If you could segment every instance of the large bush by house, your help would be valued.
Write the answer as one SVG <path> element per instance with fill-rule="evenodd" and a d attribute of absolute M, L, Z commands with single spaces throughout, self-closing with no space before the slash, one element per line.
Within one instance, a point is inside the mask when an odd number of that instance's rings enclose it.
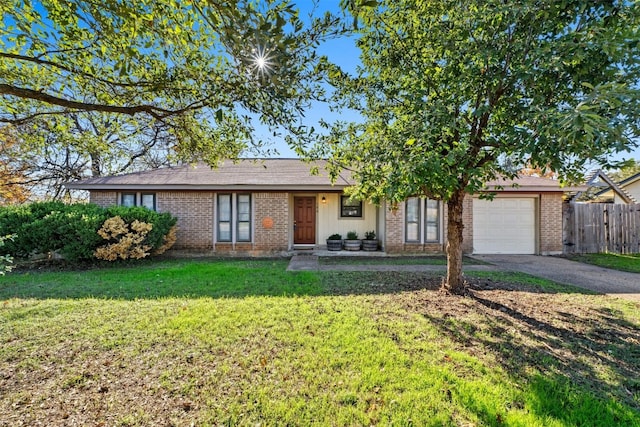
<path fill-rule="evenodd" d="M 96 258 L 112 261 L 118 259 L 137 259 L 146 257 L 152 254 L 158 254 L 162 253 L 175 243 L 176 219 L 167 213 L 160 214 L 154 211 L 139 207 L 130 208 L 118 207 L 112 207 L 107 210 L 108 218 L 97 233 L 108 242 L 96 249 L 95 253 Z"/>
<path fill-rule="evenodd" d="M 12 270 L 12 263 L 13 261 L 12 256 L 0 253 L 0 276 L 4 275 Z M 8 234 L 7 236 L 0 236 L 0 249 L 5 245 L 5 241 L 10 240 L 14 237 Z"/>
<path fill-rule="evenodd" d="M 73 227 L 82 228 L 83 224 L 67 224 L 68 221 L 73 221 L 73 217 L 91 216 L 97 214 L 101 215 L 100 224 L 104 221 L 104 211 L 95 205 L 79 204 L 69 205 L 59 202 L 39 202 L 25 205 L 9 206 L 0 208 L 0 235 L 13 234 L 15 239 L 6 242 L 6 248 L 8 253 L 16 257 L 27 258 L 34 254 L 45 253 L 58 250 L 66 246 L 66 242 L 74 238 L 68 232 L 65 228 Z"/>
<path fill-rule="evenodd" d="M 120 242 L 118 236 L 111 236 L 107 239 L 98 233 L 107 221 L 115 217 L 121 218 L 127 228 L 135 222 L 147 224 L 148 229 L 140 244 L 151 254 L 163 253 L 175 240 L 175 225 L 177 220 L 168 213 L 160 213 L 139 207 L 128 208 L 122 207 L 102 208 L 92 204 L 66 204 L 58 202 L 40 202 L 27 205 L 4 207 L 0 208 L 0 235 L 14 234 L 14 240 L 5 242 L 6 252 L 13 257 L 28 258 L 37 254 L 58 253 L 69 260 L 85 260 L 94 258 L 97 250 L 101 247 Z"/>

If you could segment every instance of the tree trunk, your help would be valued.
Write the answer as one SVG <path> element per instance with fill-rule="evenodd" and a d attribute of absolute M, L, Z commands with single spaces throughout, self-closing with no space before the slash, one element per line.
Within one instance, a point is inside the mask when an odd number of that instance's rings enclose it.
<path fill-rule="evenodd" d="M 463 225 L 463 201 L 465 194 L 464 190 L 460 189 L 455 192 L 447 202 L 448 219 L 446 252 L 447 258 L 447 275 L 442 285 L 444 290 L 453 294 L 461 295 L 465 293 L 466 289 L 462 273 L 462 257 Z"/>
<path fill-rule="evenodd" d="M 91 162 L 91 176 L 94 177 L 100 177 L 101 175 L 102 164 L 101 160 L 101 156 L 99 153 L 95 152 L 91 152 L 90 154 Z"/>

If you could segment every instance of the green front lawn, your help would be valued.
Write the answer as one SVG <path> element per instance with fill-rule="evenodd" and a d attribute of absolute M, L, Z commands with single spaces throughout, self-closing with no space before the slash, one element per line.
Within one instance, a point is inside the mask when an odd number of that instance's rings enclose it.
<path fill-rule="evenodd" d="M 640 273 L 640 254 L 625 254 L 603 253 L 598 254 L 590 254 L 574 255 L 569 258 L 576 261 L 597 265 L 606 268 L 608 268 L 636 273 Z"/>
<path fill-rule="evenodd" d="M 0 425 L 194 425 L 402 425 L 637 426 L 640 415 L 640 311 L 636 304 L 604 296 L 583 294 L 519 275 L 488 276 L 484 272 L 469 297 L 452 297 L 437 291 L 439 278 L 419 273 L 315 272 L 287 273 L 285 260 L 225 261 L 179 261 L 144 262 L 141 266 L 74 272 L 12 274 L 0 279 Z"/>

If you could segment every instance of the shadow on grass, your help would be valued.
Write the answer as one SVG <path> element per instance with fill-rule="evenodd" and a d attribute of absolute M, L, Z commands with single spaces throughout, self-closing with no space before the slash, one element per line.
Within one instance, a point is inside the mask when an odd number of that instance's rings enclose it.
<path fill-rule="evenodd" d="M 439 305 L 437 309 L 425 306 L 418 309 L 442 334 L 451 338 L 461 350 L 477 348 L 488 349 L 502 367 L 521 385 L 523 400 L 515 405 L 531 408 L 538 415 L 565 425 L 598 426 L 640 426 L 640 348 L 638 344 L 640 328 L 626 320 L 621 312 L 580 303 L 580 297 L 561 303 L 551 294 L 534 295 L 522 293 L 510 294 L 473 290 L 463 310 L 456 306 L 461 303 L 454 298 L 448 298 L 448 306 Z M 489 425 L 496 425 L 496 414 L 480 406 L 472 409 Z"/>
<path fill-rule="evenodd" d="M 237 298 L 271 296 L 358 295 L 392 294 L 422 290 L 439 290 L 442 282 L 442 272 L 320 272 L 316 271 L 300 272 L 285 272 L 287 260 L 279 259 L 247 260 L 172 260 L 90 270 L 86 271 L 22 272 L 0 277 L 0 299 L 19 298 L 46 299 L 75 299 L 92 298 L 134 300 L 139 299 L 180 298 Z M 589 293 L 578 288 L 566 287 L 518 273 L 495 272 L 495 274 L 474 272 L 467 275 L 472 287 L 478 289 L 524 290 L 537 293 Z"/>
<path fill-rule="evenodd" d="M 413 256 L 377 256 L 373 257 L 367 256 L 323 256 L 319 257 L 319 264 L 328 266 L 337 265 L 387 265 L 391 266 L 396 265 L 423 265 L 446 266 L 447 262 L 446 256 L 442 255 L 426 255 L 422 254 Z M 462 261 L 466 265 L 489 265 L 489 263 L 473 258 L 465 256 Z"/>
<path fill-rule="evenodd" d="M 176 297 L 185 298 L 238 298 L 260 296 L 347 295 L 388 294 L 419 290 L 439 290 L 442 280 L 442 272 L 356 271 L 335 272 L 327 271 L 286 272 L 287 258 L 268 259 L 189 259 L 150 261 L 106 266 L 90 266 L 88 270 L 56 271 L 50 268 L 44 271 L 32 270 L 19 271 L 0 278 L 0 298 L 69 299 L 95 298 L 132 300 Z M 549 293 L 590 293 L 581 289 L 559 285 L 519 273 L 489 272 L 469 272 L 467 276 L 473 287 L 485 289 L 520 290 Z"/>
<path fill-rule="evenodd" d="M 490 361 L 497 361 L 522 389 L 519 401 L 504 403 L 519 408 L 526 408 L 558 425 L 636 425 L 640 415 L 640 351 L 638 344 L 639 328 L 624 319 L 624 314 L 595 304 L 580 305 L 583 290 L 558 286 L 523 275 L 506 273 L 484 274 L 479 278 L 468 275 L 473 284 L 469 297 L 456 297 L 434 292 L 410 293 L 419 290 L 438 290 L 441 280 L 439 273 L 359 272 L 285 272 L 288 260 L 168 260 L 84 271 L 46 272 L 25 272 L 0 278 L 0 298 L 71 299 L 96 298 L 125 300 L 171 298 L 247 298 L 265 296 L 362 295 L 395 294 L 398 304 L 407 304 L 408 313 L 419 313 L 430 321 L 442 335 L 450 338 L 461 351 L 483 358 L 474 352 L 486 352 Z M 476 413 L 484 425 L 502 425 L 501 414 L 479 402 L 465 402 L 465 406 Z"/>

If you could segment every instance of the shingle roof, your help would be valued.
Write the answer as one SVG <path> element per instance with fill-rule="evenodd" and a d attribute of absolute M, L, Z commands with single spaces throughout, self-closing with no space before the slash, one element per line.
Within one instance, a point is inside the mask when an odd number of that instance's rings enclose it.
<path fill-rule="evenodd" d="M 215 169 L 203 163 L 164 168 L 121 175 L 92 178 L 64 184 L 68 189 L 99 190 L 241 190 L 318 191 L 339 191 L 354 183 L 349 172 L 344 172 L 332 183 L 326 170 L 327 161 L 304 162 L 299 159 L 248 159 L 235 162 L 225 161 Z M 557 192 L 572 191 L 572 189 L 562 188 L 557 180 L 530 176 L 521 176 L 514 180 L 495 180 L 487 183 L 487 190 L 494 191 L 496 186 L 503 186 L 496 191 L 514 192 Z M 318 170 L 318 175 L 311 175 L 311 169 L 315 166 Z"/>
<path fill-rule="evenodd" d="M 503 187 L 497 191 L 512 192 L 569 192 L 584 189 L 583 187 L 561 187 L 560 181 L 554 179 L 532 176 L 521 175 L 514 179 L 498 179 L 486 182 L 485 187 L 489 190 L 496 190 L 496 187 Z"/>
<path fill-rule="evenodd" d="M 326 161 L 307 163 L 297 159 L 253 159 L 234 162 L 225 160 L 215 169 L 203 163 L 164 168 L 122 175 L 92 178 L 65 184 L 68 189 L 101 190 L 112 189 L 125 190 L 212 190 L 227 189 L 302 190 L 338 190 L 353 184 L 349 174 L 344 172 L 332 183 L 326 170 Z M 318 169 L 318 175 L 312 175 L 310 171 L 315 165 Z"/>
<path fill-rule="evenodd" d="M 623 187 L 624 186 L 631 184 L 636 181 L 639 180 L 640 180 L 640 173 L 638 173 L 628 177 L 623 180 L 619 182 L 619 185 Z"/>

